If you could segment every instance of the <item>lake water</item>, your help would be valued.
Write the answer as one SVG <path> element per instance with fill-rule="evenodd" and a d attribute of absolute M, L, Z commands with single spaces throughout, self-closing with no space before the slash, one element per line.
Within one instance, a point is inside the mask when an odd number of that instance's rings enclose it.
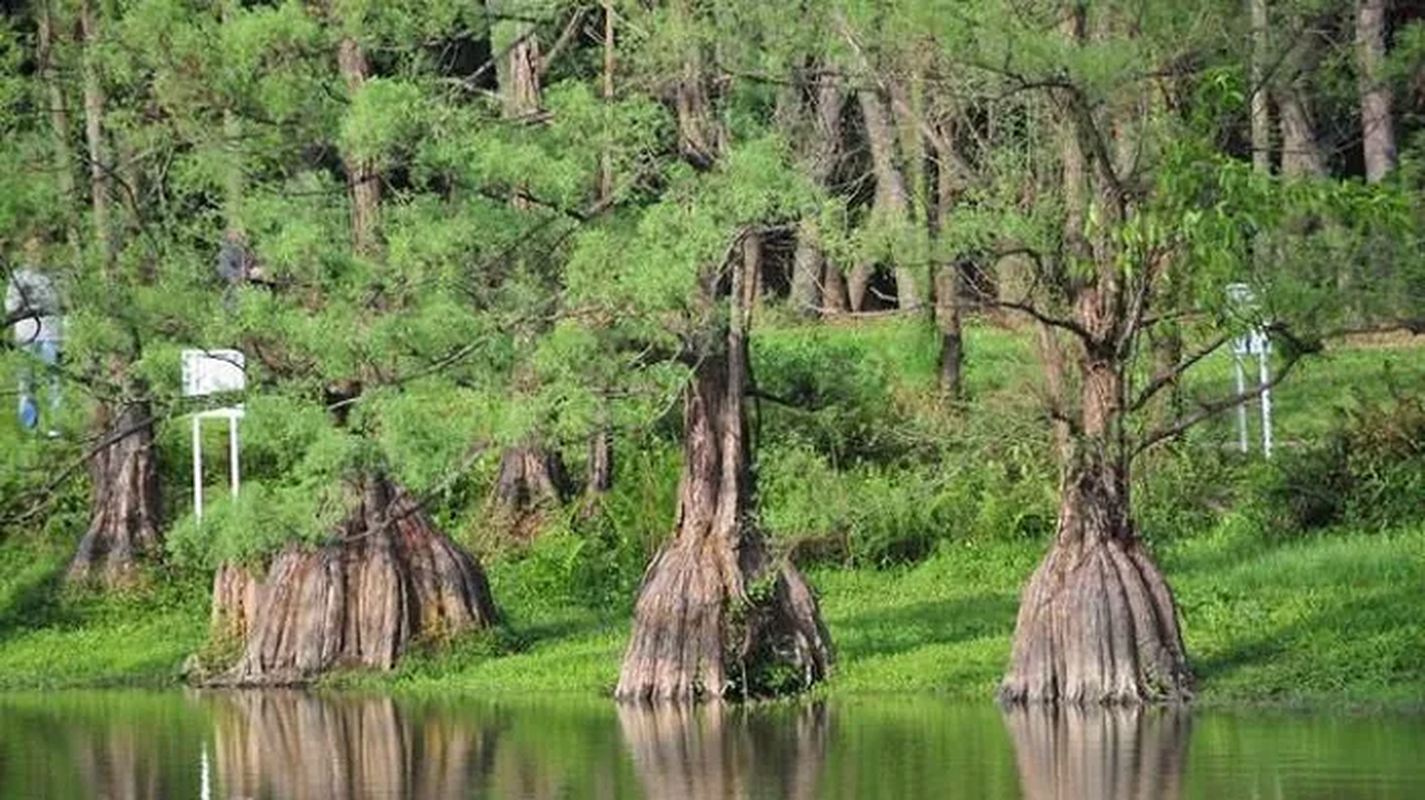
<path fill-rule="evenodd" d="M 379 696 L 317 696 L 293 692 L 209 693 L 103 693 L 0 696 L 0 799 L 270 798 L 288 800 L 497 798 L 639 798 L 679 800 L 710 798 L 972 798 L 988 800 L 1177 800 L 1189 798 L 1384 800 L 1425 797 L 1425 718 L 1408 716 L 1313 716 L 1276 712 L 1003 712 L 992 706 L 961 706 L 923 698 L 884 700 L 857 699 L 810 706 L 757 709 L 637 710 L 585 698 L 396 700 Z"/>

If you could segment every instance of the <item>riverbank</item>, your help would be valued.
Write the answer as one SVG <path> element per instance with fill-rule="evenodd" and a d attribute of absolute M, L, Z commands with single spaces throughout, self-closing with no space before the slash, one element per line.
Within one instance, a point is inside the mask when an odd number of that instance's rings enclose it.
<path fill-rule="evenodd" d="M 1029 336 L 981 322 L 967 328 L 967 403 L 946 405 L 936 389 L 938 339 L 925 324 L 891 321 L 850 325 L 767 327 L 754 341 L 755 370 L 765 394 L 795 403 L 760 402 L 756 416 L 761 509 L 774 549 L 795 554 L 817 590 L 839 658 L 826 694 L 931 693 L 959 699 L 987 700 L 1006 665 L 1020 590 L 1044 553 L 1054 525 L 1056 480 Z M 1155 453 L 1139 466 L 1134 512 L 1175 592 L 1201 703 L 1425 706 L 1425 482 L 1414 431 L 1425 430 L 1425 412 L 1408 405 L 1425 384 L 1425 348 L 1367 346 L 1331 350 L 1307 363 L 1276 396 L 1277 459 L 1237 454 L 1233 419 L 1211 421 L 1180 446 Z M 392 675 L 338 675 L 330 684 L 417 693 L 470 692 L 607 694 L 616 679 L 640 573 L 671 521 L 680 460 L 675 419 L 619 439 L 618 478 L 594 515 L 553 515 L 533 544 L 510 545 L 508 534 L 480 528 L 497 459 L 479 466 L 432 511 L 449 533 L 481 554 L 506 624 L 497 632 L 467 637 L 438 652 L 412 653 Z M 210 574 L 200 562 L 183 566 L 182 546 L 136 590 L 105 597 L 62 590 L 60 578 L 87 516 L 77 483 L 36 531 L 0 531 L 0 689 L 177 685 L 184 660 L 205 645 Z M 1231 359 L 1223 356 L 1205 361 L 1187 391 L 1218 394 L 1230 383 Z M 184 504 L 187 474 L 165 470 L 174 530 L 194 533 Z M 171 464 L 187 465 L 185 425 L 160 431 Z M 59 454 L 38 450 L 27 455 L 35 470 L 54 468 Z"/>
<path fill-rule="evenodd" d="M 1265 541 L 1230 518 L 1208 536 L 1160 547 L 1157 553 L 1176 591 L 1201 703 L 1419 707 L 1425 701 L 1425 526 L 1372 534 L 1333 531 L 1280 542 Z M 891 569 L 811 569 L 838 655 L 834 676 L 822 691 L 832 695 L 924 692 L 959 699 L 988 699 L 1006 662 L 1020 587 L 1041 556 L 1039 544 L 998 542 L 946 548 L 919 564 Z M 55 552 L 24 560 L 14 546 L 0 549 L 0 689 L 175 685 L 184 658 L 201 646 L 207 628 L 206 587 L 192 576 L 114 599 L 62 594 L 52 582 L 63 555 Z M 333 685 L 422 693 L 606 693 L 615 681 L 628 624 L 624 609 L 606 616 L 587 609 L 550 603 L 520 588 L 520 564 L 494 564 L 490 576 L 507 618 L 506 632 L 465 638 L 445 652 L 413 655 L 392 675 L 339 675 Z"/>

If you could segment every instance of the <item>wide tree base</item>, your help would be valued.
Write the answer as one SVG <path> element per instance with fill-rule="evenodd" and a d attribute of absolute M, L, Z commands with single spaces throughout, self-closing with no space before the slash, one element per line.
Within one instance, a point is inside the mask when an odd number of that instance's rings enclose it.
<path fill-rule="evenodd" d="M 1191 697 L 1191 678 L 1175 614 L 1171 592 L 1163 576 L 1149 558 L 1137 538 L 1102 538 L 1074 544 L 1057 543 L 1033 575 L 1023 596 L 1016 629 L 1011 667 L 998 692 L 1002 701 L 1013 703 L 1115 704 L 1184 701 Z"/>
<path fill-rule="evenodd" d="M 330 544 L 313 549 L 294 543 L 279 553 L 261 581 L 242 568 L 223 567 L 214 583 L 214 636 L 241 640 L 240 655 L 232 668 L 205 682 L 222 685 L 288 685 L 305 683 L 335 668 L 390 669 L 413 642 L 441 640 L 466 630 L 494 624 L 495 611 L 483 572 L 477 562 L 440 532 L 410 496 L 384 478 L 371 477 L 355 487 L 361 498 Z"/>
<path fill-rule="evenodd" d="M 616 697 L 624 701 L 681 701 L 760 697 L 804 690 L 825 677 L 830 659 L 829 637 L 821 622 L 816 600 L 805 580 L 791 563 L 768 569 L 762 577 L 744 585 L 733 559 L 715 559 L 713 547 L 685 546 L 689 539 L 675 539 L 651 564 L 636 606 L 633 636 L 624 659 Z"/>
<path fill-rule="evenodd" d="M 98 422 L 112 443 L 94 455 L 90 468 L 93 484 L 91 522 L 68 568 L 67 579 L 70 583 L 112 588 L 130 585 L 139 580 L 141 558 L 158 552 L 161 546 L 158 478 L 154 451 L 152 422 L 147 404 L 137 403 L 125 406 L 117 415 L 111 415 L 107 408 L 101 408 Z"/>

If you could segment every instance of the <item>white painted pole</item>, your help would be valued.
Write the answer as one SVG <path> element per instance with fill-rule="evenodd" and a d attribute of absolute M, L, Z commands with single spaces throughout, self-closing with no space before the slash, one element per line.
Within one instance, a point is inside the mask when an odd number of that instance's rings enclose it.
<path fill-rule="evenodd" d="M 238 418 L 235 414 L 229 416 L 230 430 L 229 442 L 231 495 L 235 500 L 238 496 L 240 483 L 239 446 L 239 437 Z"/>
<path fill-rule="evenodd" d="M 1264 346 L 1258 356 L 1259 364 L 1259 385 L 1263 387 L 1261 394 L 1261 415 L 1263 450 L 1265 458 L 1271 458 L 1273 446 L 1272 435 L 1272 408 L 1271 391 L 1268 387 L 1271 380 L 1271 373 L 1269 361 L 1270 356 L 1268 349 Z"/>
<path fill-rule="evenodd" d="M 1248 437 L 1248 428 L 1246 400 L 1245 399 L 1237 405 L 1237 415 L 1239 448 L 1242 453 L 1247 453 L 1249 448 Z M 1243 356 L 1237 351 L 1234 355 L 1235 372 L 1237 393 L 1239 397 L 1245 395 L 1245 373 L 1243 363 Z"/>
<path fill-rule="evenodd" d="M 193 476 L 194 506 L 195 517 L 200 521 L 203 515 L 202 474 L 201 438 L 200 419 L 195 415 L 192 421 Z"/>

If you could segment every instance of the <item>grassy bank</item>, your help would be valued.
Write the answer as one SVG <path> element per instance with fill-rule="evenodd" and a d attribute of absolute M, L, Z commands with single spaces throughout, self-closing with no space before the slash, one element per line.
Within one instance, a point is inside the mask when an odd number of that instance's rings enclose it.
<path fill-rule="evenodd" d="M 767 394 L 799 401 L 798 408 L 764 402 L 757 417 L 764 517 L 777 548 L 803 556 L 839 655 L 828 693 L 929 692 L 965 699 L 989 698 L 1006 663 L 1020 589 L 1043 554 L 1054 515 L 1054 471 L 1034 392 L 1033 359 L 1025 337 L 984 325 L 969 331 L 969 401 L 957 408 L 936 398 L 934 337 L 922 325 L 892 324 L 770 330 L 757 341 L 757 373 Z M 1346 499 L 1326 511 L 1297 502 L 1341 475 L 1315 451 L 1363 403 L 1425 386 L 1425 353 L 1395 346 L 1333 350 L 1309 364 L 1276 396 L 1282 457 L 1269 464 L 1234 454 L 1231 420 L 1206 426 L 1185 444 L 1145 462 L 1136 502 L 1139 521 L 1176 593 L 1202 702 L 1337 703 L 1398 706 L 1425 705 L 1425 510 L 1409 482 L 1420 473 L 1368 461 L 1354 483 L 1328 487 Z M 621 452 L 619 482 L 594 524 L 558 517 L 532 547 L 487 549 L 483 558 L 507 625 L 498 633 L 467 637 L 438 652 L 416 652 L 392 675 L 342 675 L 332 683 L 416 691 L 606 693 L 616 679 L 641 565 L 669 526 L 678 467 L 675 433 L 666 424 Z M 184 659 L 203 645 L 208 615 L 206 574 L 198 569 L 167 568 L 127 595 L 104 597 L 64 591 L 59 580 L 83 516 L 74 512 L 36 531 L 0 537 L 0 689 L 175 684 Z M 479 526 L 481 497 L 458 495 L 435 510 L 448 529 L 474 547 L 491 539 Z M 1228 386 L 1229 360 L 1209 361 L 1189 392 Z M 1388 523 L 1372 512 L 1390 506 Z"/>
<path fill-rule="evenodd" d="M 1375 533 L 1329 532 L 1290 542 L 1266 543 L 1228 520 L 1211 536 L 1158 549 L 1176 590 L 1201 701 L 1417 706 L 1425 703 L 1425 545 L 1425 527 Z M 918 564 L 894 569 L 818 569 L 811 572 L 839 655 L 828 693 L 931 692 L 964 699 L 989 698 L 1006 662 L 1019 589 L 1041 554 L 1037 543 L 998 543 L 949 548 Z M 180 664 L 204 639 L 207 612 L 201 584 L 167 588 L 115 600 L 52 596 L 39 624 L 20 623 L 16 614 L 33 614 L 44 575 L 60 563 L 54 560 L 0 580 L 0 689 L 176 683 Z M 492 569 L 495 590 L 503 602 L 510 629 L 498 636 L 471 636 L 439 654 L 415 654 L 393 676 L 345 675 L 338 683 L 421 692 L 606 692 L 614 682 L 628 625 L 624 610 L 604 616 L 587 609 L 551 602 L 520 590 L 520 565 L 495 565 Z M 8 548 L 2 563 L 18 566 Z"/>

